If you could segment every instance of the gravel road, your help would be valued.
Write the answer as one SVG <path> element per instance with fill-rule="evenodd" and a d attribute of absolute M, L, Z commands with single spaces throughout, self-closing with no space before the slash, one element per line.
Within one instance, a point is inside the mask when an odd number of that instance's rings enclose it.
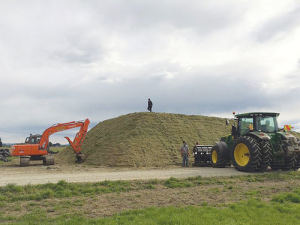
<path fill-rule="evenodd" d="M 8 184 L 14 184 L 21 185 L 32 184 L 55 183 L 61 180 L 64 180 L 68 182 L 95 182 L 107 180 L 129 180 L 152 179 L 167 179 L 171 177 L 180 178 L 185 178 L 199 176 L 206 177 L 243 175 L 248 174 L 237 171 L 233 168 L 227 168 L 221 169 L 206 167 L 191 167 L 185 168 L 177 167 L 162 169 L 158 169 L 154 168 L 133 170 L 127 168 L 121 169 L 97 168 L 93 168 L 81 166 L 48 166 L 34 165 L 27 167 L 22 167 L 14 165 L 4 166 L 5 165 L 0 165 L 2 172 L 0 176 L 0 186 L 4 186 Z"/>

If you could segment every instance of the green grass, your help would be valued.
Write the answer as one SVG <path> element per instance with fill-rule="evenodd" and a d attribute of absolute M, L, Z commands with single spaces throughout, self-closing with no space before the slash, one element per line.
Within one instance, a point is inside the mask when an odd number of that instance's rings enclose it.
<path fill-rule="evenodd" d="M 97 218 L 91 219 L 80 216 L 69 214 L 48 219 L 46 211 L 39 210 L 25 215 L 19 218 L 14 217 L 6 218 L 4 216 L 0 216 L 0 221 L 12 221 L 16 224 L 79 224 L 99 224 L 116 225 L 121 224 L 125 225 L 138 224 L 142 225 L 155 224 L 167 225 L 180 224 L 200 224 L 207 225 L 212 224 L 233 225 L 243 224 L 252 225 L 261 224 L 259 225 L 288 224 L 298 224 L 300 219 L 300 205 L 292 203 L 294 201 L 284 202 L 274 202 L 269 204 L 260 201 L 260 200 L 251 199 L 247 201 L 231 204 L 224 208 L 208 206 L 206 202 L 201 206 L 173 207 L 166 207 L 160 208 L 156 207 L 152 207 L 140 210 L 133 210 L 125 212 L 106 218 Z"/>
<path fill-rule="evenodd" d="M 273 172 L 261 174 L 254 174 L 243 176 L 238 176 L 237 178 L 242 181 L 253 182 L 259 182 L 270 181 L 270 180 L 274 181 L 278 181 L 296 179 L 300 179 L 300 173 L 296 171 L 275 171 L 277 172 Z"/>
<path fill-rule="evenodd" d="M 268 187 L 254 185 L 255 189 L 245 190 L 236 187 L 234 184 L 238 182 L 243 184 L 258 182 L 262 183 L 268 181 L 284 181 L 293 182 L 300 178 L 299 172 L 278 172 L 267 174 L 253 174 L 239 177 L 221 178 L 203 178 L 199 176 L 186 179 L 179 179 L 171 178 L 166 180 L 132 181 L 108 181 L 93 183 L 68 183 L 65 181 L 60 181 L 56 184 L 31 185 L 19 186 L 12 184 L 0 188 L 0 223 L 25 224 L 142 224 L 244 224 L 297 224 L 300 219 L 300 188 L 295 188 L 288 192 L 271 194 L 267 202 L 260 200 L 266 197 L 263 195 Z M 213 193 L 213 196 L 225 191 L 228 198 L 234 199 L 236 193 L 240 193 L 244 200 L 243 202 L 217 204 L 204 201 L 197 206 L 176 207 L 172 206 L 168 207 L 153 207 L 137 210 L 126 211 L 106 218 L 87 218 L 84 213 L 91 199 L 95 199 L 102 194 L 117 193 L 116 198 L 124 192 L 128 192 L 136 190 L 159 189 L 182 189 L 178 194 L 185 194 L 190 192 L 189 188 L 196 186 L 205 186 L 208 192 Z M 136 198 L 148 198 L 140 192 L 133 195 Z M 94 210 L 92 205 L 90 210 Z M 48 213 L 52 213 L 51 217 Z M 103 207 L 99 205 L 96 207 Z"/>
<path fill-rule="evenodd" d="M 193 207 L 191 206 L 178 208 L 174 207 L 160 208 L 151 208 L 140 210 L 126 212 L 107 219 L 102 219 L 94 221 L 97 224 L 171 224 L 169 225 L 176 224 L 297 224 L 299 221 L 300 205 L 282 204 L 268 204 L 255 200 L 248 200 L 250 201 L 230 205 L 226 208 L 219 208 L 206 206 L 202 207 Z"/>
<path fill-rule="evenodd" d="M 169 179 L 165 180 L 131 181 L 107 181 L 92 183 L 69 183 L 63 180 L 62 180 L 57 183 L 50 183 L 38 185 L 30 185 L 20 186 L 13 184 L 9 184 L 3 187 L 0 187 L 0 206 L 5 202 L 27 201 L 30 200 L 40 201 L 45 199 L 58 198 L 66 198 L 78 196 L 93 196 L 101 194 L 127 192 L 133 190 L 154 189 L 161 186 L 168 188 L 186 188 L 204 185 L 212 185 L 210 184 L 225 186 L 227 190 L 234 190 L 234 183 L 238 181 L 247 182 L 283 181 L 284 180 L 300 179 L 300 173 L 292 171 L 290 172 L 274 172 L 266 174 L 253 174 L 244 176 L 240 176 L 228 178 L 203 178 L 200 176 L 183 179 L 177 179 L 172 177 Z M 256 190 L 253 192 L 246 193 L 246 195 L 251 196 L 261 191 Z M 210 190 L 217 193 L 221 190 L 217 188 Z"/>
<path fill-rule="evenodd" d="M 272 199 L 272 202 L 287 203 L 287 202 L 290 203 L 300 203 L 300 189 L 295 190 L 293 193 L 286 193 L 274 196 Z"/>
<path fill-rule="evenodd" d="M 53 183 L 42 184 L 40 185 L 30 185 L 20 186 L 13 184 L 9 184 L 4 187 L 0 187 L 0 202 L 4 201 L 9 202 L 35 200 L 39 201 L 45 199 L 54 198 L 66 198 L 76 196 L 85 196 L 99 194 L 118 192 L 125 192 L 133 189 L 134 187 L 130 182 L 126 181 L 107 181 L 92 183 L 68 183 L 62 180 L 55 184 Z M 146 183 L 143 185 L 147 185 L 147 181 Z M 141 189 L 144 187 L 140 187 Z"/>
<path fill-rule="evenodd" d="M 171 188 L 181 188 L 190 187 L 194 186 L 194 184 L 188 180 L 182 180 L 171 177 L 171 178 L 165 181 L 164 184 L 166 187 Z"/>

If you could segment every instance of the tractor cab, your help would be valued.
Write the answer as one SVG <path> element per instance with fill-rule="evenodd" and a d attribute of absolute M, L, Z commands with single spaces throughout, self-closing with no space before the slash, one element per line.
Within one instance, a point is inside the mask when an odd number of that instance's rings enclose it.
<path fill-rule="evenodd" d="M 255 125 L 257 130 L 266 133 L 276 133 L 278 131 L 278 127 L 277 118 L 278 115 L 263 115 L 261 116 L 257 116 L 255 119 Z"/>
<path fill-rule="evenodd" d="M 232 127 L 232 135 L 235 139 L 242 136 L 247 134 L 247 133 L 256 131 L 268 134 L 275 133 L 278 131 L 278 127 L 277 118 L 279 115 L 279 113 L 265 112 L 260 112 L 258 113 L 255 112 L 251 113 L 247 113 L 235 115 L 235 117 L 237 120 L 237 127 L 235 126 Z"/>

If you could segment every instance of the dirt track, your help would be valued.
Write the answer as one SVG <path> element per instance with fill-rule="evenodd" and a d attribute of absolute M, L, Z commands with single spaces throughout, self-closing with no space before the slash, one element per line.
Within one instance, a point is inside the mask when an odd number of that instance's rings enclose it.
<path fill-rule="evenodd" d="M 81 165 L 74 165 L 64 166 L 56 165 L 52 166 L 32 165 L 28 167 L 21 167 L 12 163 L 10 164 L 4 164 L 0 165 L 1 170 L 0 181 L 0 186 L 4 186 L 10 183 L 13 183 L 19 185 L 33 184 L 54 183 L 58 182 L 60 180 L 64 180 L 68 182 L 94 182 L 108 180 L 124 180 L 147 179 L 167 179 L 171 177 L 179 178 L 183 178 L 199 176 L 206 177 L 240 175 L 246 175 L 244 173 L 237 171 L 233 168 L 218 169 L 206 167 L 191 167 L 185 168 L 177 167 L 162 169 L 153 168 L 141 169 L 117 168 L 101 168 L 89 167 Z"/>

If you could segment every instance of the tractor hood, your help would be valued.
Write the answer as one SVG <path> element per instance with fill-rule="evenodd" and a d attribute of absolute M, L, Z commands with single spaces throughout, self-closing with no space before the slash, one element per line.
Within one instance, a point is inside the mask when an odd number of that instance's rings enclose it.
<path fill-rule="evenodd" d="M 265 140 L 270 140 L 271 138 L 269 135 L 263 132 L 257 131 L 251 131 L 248 133 L 260 139 Z"/>
<path fill-rule="evenodd" d="M 282 139 L 284 150 L 285 148 L 285 153 L 287 156 L 291 155 L 295 153 L 298 155 L 300 151 L 300 148 L 298 139 L 293 135 L 286 132 L 277 132 L 276 135 L 277 135 Z"/>

